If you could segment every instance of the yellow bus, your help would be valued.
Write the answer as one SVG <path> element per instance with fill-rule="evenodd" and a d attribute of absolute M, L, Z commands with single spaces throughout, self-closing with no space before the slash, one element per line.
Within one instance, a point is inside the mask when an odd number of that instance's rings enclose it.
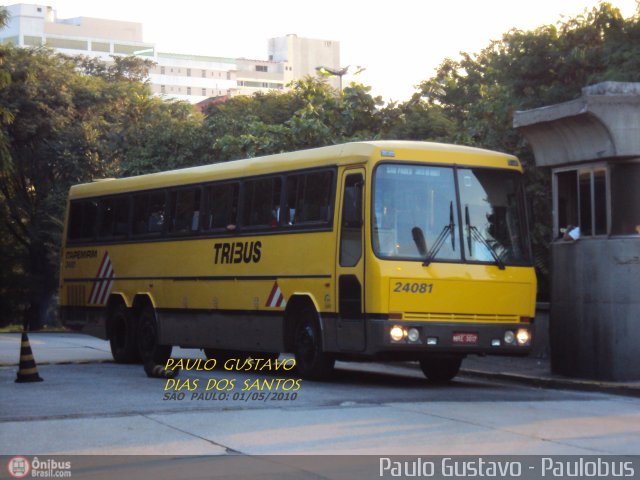
<path fill-rule="evenodd" d="M 61 259 L 60 292 L 61 317 L 65 326 L 108 339 L 116 362 L 154 361 L 161 364 L 170 356 L 172 346 L 204 349 L 206 356 L 221 359 L 244 357 L 273 358 L 284 352 L 294 354 L 301 377 L 315 379 L 329 376 L 336 360 L 418 361 L 427 379 L 446 382 L 458 373 L 462 359 L 469 354 L 523 355 L 530 351 L 537 284 L 531 259 L 521 164 L 514 156 L 475 148 L 423 142 L 373 141 L 346 144 L 74 186 L 70 189 Z"/>

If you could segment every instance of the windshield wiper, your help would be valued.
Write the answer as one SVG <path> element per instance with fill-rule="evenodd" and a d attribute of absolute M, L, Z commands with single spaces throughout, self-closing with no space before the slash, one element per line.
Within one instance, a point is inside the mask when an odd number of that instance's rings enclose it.
<path fill-rule="evenodd" d="M 453 202 L 450 202 L 450 220 L 449 224 L 445 225 L 434 243 L 431 249 L 427 252 L 423 266 L 429 266 L 444 243 L 445 239 L 447 238 L 447 234 L 451 236 L 451 242 L 452 248 L 455 252 L 455 242 L 454 231 L 455 227 L 453 211 Z M 415 226 L 414 230 L 417 228 L 422 234 L 422 230 Z"/>
<path fill-rule="evenodd" d="M 505 270 L 505 265 L 504 263 L 497 253 L 495 249 L 484 237 L 475 226 L 470 223 L 469 207 L 466 204 L 465 209 L 465 221 L 467 229 L 467 241 L 469 252 L 472 255 L 472 238 L 479 242 L 484 246 L 485 246 L 495 260 L 496 264 L 500 270 Z"/>

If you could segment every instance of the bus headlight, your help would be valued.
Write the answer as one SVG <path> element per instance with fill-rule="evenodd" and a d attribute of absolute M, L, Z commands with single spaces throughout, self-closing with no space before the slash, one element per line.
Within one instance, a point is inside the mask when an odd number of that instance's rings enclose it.
<path fill-rule="evenodd" d="M 408 331 L 408 340 L 411 342 L 417 342 L 419 339 L 420 334 L 418 329 L 416 328 L 410 328 Z"/>
<path fill-rule="evenodd" d="M 525 346 L 529 344 L 531 339 L 530 333 L 529 330 L 525 329 L 520 329 L 517 331 L 516 338 L 519 346 Z"/>
<path fill-rule="evenodd" d="M 392 340 L 397 342 L 402 340 L 404 338 L 405 332 L 403 328 L 399 326 L 393 326 L 390 330 L 390 336 Z"/>
<path fill-rule="evenodd" d="M 509 345 L 511 345 L 515 343 L 515 336 L 514 332 L 509 330 L 510 331 L 506 331 L 504 335 L 504 342 Z"/>

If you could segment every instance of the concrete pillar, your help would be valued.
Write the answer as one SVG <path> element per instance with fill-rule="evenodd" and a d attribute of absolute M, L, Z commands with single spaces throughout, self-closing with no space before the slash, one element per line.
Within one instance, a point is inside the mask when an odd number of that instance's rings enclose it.
<path fill-rule="evenodd" d="M 515 113 L 513 123 L 531 143 L 538 166 L 549 168 L 553 179 L 553 220 L 554 239 L 552 245 L 550 331 L 551 363 L 553 372 L 575 377 L 619 381 L 640 380 L 640 83 L 606 82 L 584 88 L 581 97 L 569 102 Z M 576 241 L 564 241 L 560 229 L 570 222 L 580 227 L 582 236 Z"/>

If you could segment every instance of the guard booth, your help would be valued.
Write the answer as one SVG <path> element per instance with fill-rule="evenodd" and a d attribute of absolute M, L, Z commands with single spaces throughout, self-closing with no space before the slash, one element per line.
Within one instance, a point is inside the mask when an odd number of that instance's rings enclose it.
<path fill-rule="evenodd" d="M 537 166 L 549 168 L 552 177 L 554 239 L 552 243 L 550 333 L 551 365 L 553 373 L 582 378 L 619 381 L 640 379 L 640 83 L 605 82 L 584 88 L 581 97 L 573 101 L 515 113 L 513 125 L 527 138 L 533 149 Z M 567 227 L 579 227 L 580 239 L 574 240 L 564 234 Z"/>

